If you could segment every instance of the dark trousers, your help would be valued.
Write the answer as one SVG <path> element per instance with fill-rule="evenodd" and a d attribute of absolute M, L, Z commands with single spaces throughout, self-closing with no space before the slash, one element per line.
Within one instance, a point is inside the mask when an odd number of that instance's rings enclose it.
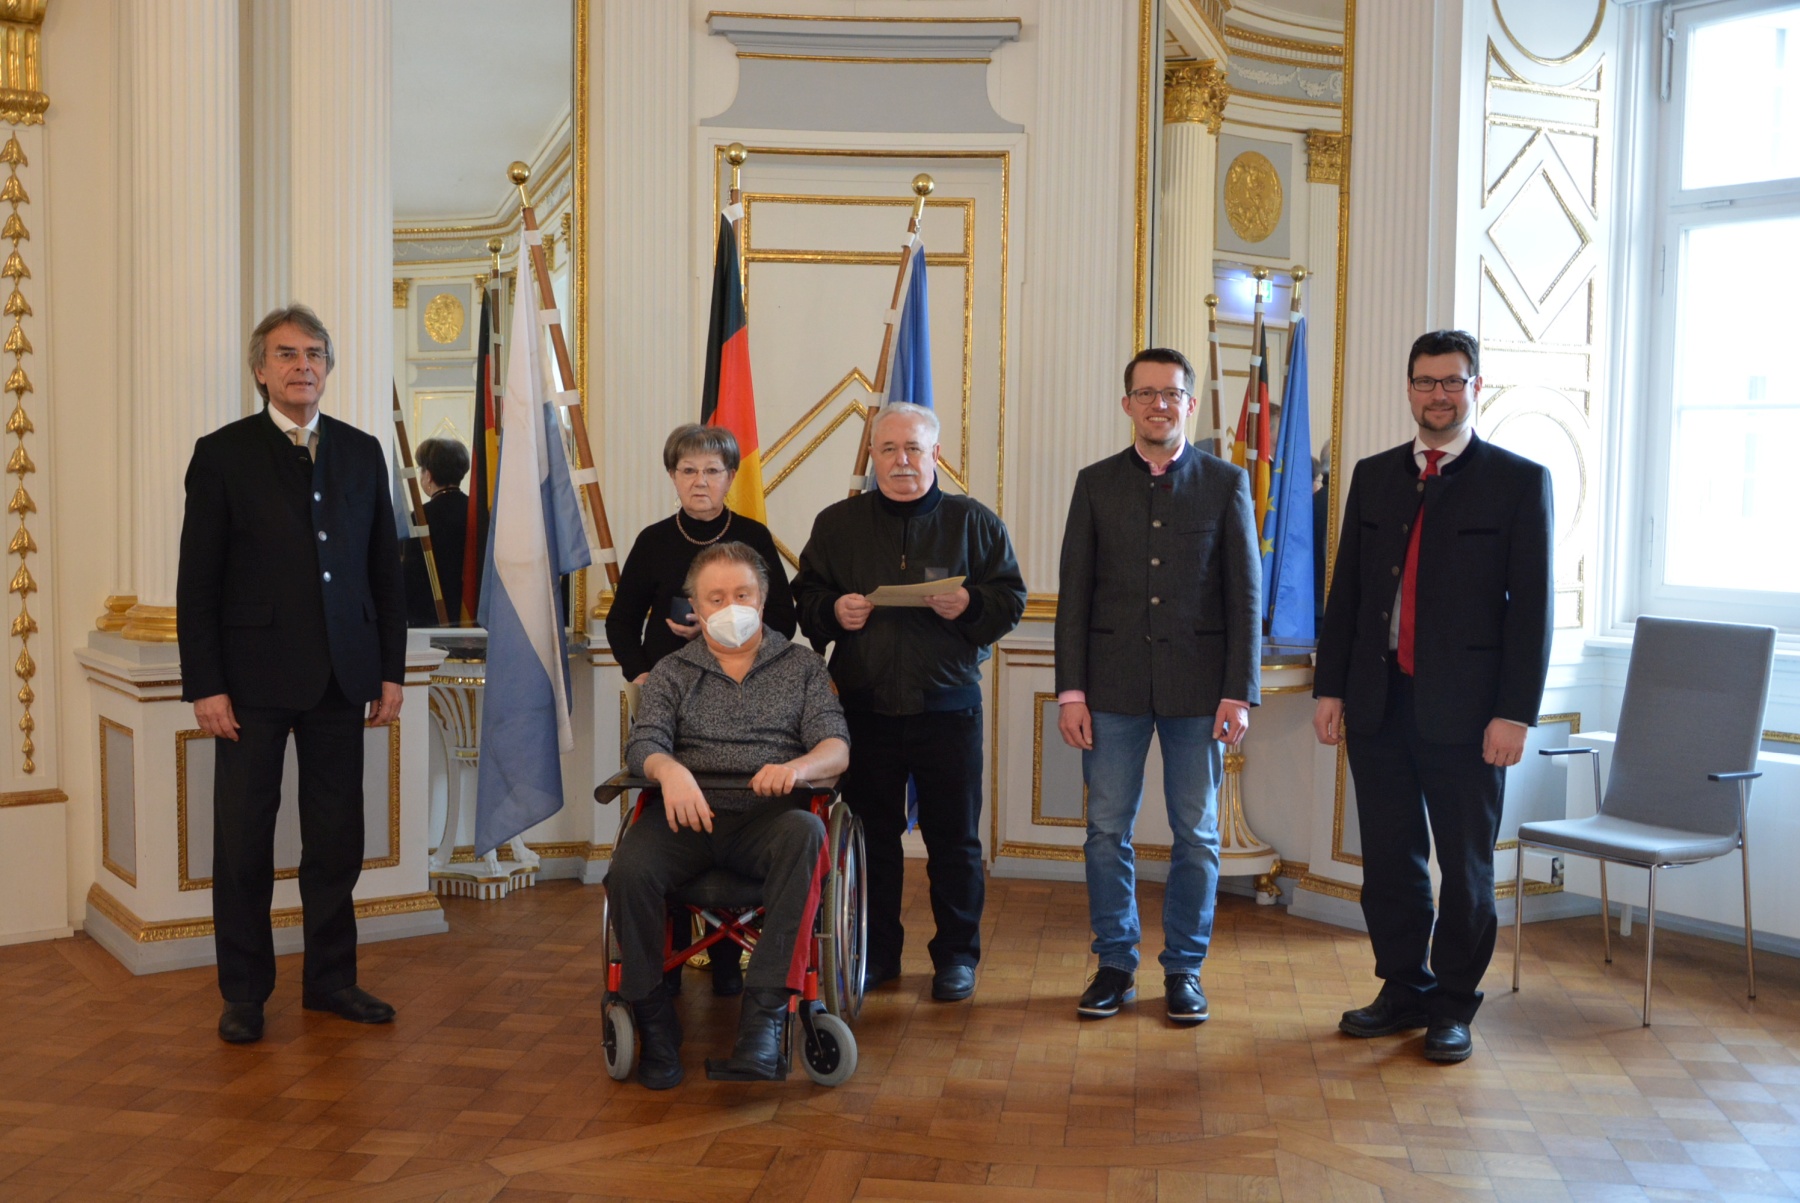
<path fill-rule="evenodd" d="M 746 809 L 714 811 L 712 832 L 670 828 L 660 800 L 650 801 L 620 841 L 605 881 L 610 912 L 622 959 L 620 994 L 633 1003 L 649 996 L 662 981 L 668 895 L 711 868 L 719 867 L 762 882 L 764 917 L 745 977 L 746 986 L 755 989 L 801 989 L 810 950 L 808 944 L 819 899 L 818 861 L 826 834 L 821 820 L 790 796 L 759 801 Z"/>
<path fill-rule="evenodd" d="M 851 764 L 842 782 L 843 799 L 864 823 L 868 874 L 868 963 L 874 970 L 898 969 L 904 944 L 901 914 L 904 861 L 901 839 L 906 827 L 906 780 L 911 775 L 918 793 L 918 825 L 927 849 L 927 872 L 936 932 L 928 947 L 935 968 L 979 963 L 979 927 L 984 903 L 985 881 L 979 826 L 982 780 L 981 709 L 899 716 L 847 712 L 851 738 Z"/>
<path fill-rule="evenodd" d="M 1481 743 L 1436 744 L 1418 737 L 1412 678 L 1391 670 L 1386 714 L 1379 732 L 1350 736 L 1346 746 L 1355 784 L 1363 860 L 1362 906 L 1385 996 L 1421 1003 L 1434 1018 L 1470 1022 L 1484 997 L 1478 986 L 1492 958 L 1497 933 L 1493 855 L 1502 811 L 1504 769 L 1484 763 Z M 1442 879 L 1435 922 L 1428 858 L 1434 840 Z"/>
<path fill-rule="evenodd" d="M 274 880 L 274 841 L 288 733 L 294 734 L 298 765 L 298 802 L 302 849 L 298 878 L 303 908 L 304 953 L 303 988 L 308 996 L 331 992 L 356 984 L 356 929 L 352 893 L 361 872 L 364 846 L 363 785 L 364 743 L 363 706 L 348 700 L 333 677 L 321 701 L 307 709 L 233 707 L 240 729 L 237 741 L 215 739 L 213 903 L 217 965 L 221 995 L 228 1002 L 262 1003 L 273 992 L 276 971 L 270 915 Z"/>

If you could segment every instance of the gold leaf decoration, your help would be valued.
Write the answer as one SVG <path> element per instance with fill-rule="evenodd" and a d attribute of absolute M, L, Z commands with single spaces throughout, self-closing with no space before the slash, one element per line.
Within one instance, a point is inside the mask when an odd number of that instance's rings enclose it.
<path fill-rule="evenodd" d="M 35 662 L 28 651 L 22 651 L 16 661 L 14 667 L 15 675 L 22 679 L 29 680 L 35 676 L 36 668 Z"/>
<path fill-rule="evenodd" d="M 22 610 L 19 614 L 13 618 L 10 629 L 12 636 L 21 637 L 38 632 L 38 624 L 28 611 Z"/>
<path fill-rule="evenodd" d="M 29 379 L 22 366 L 15 366 L 0 391 L 12 392 L 21 397 L 26 393 L 34 391 Z"/>
<path fill-rule="evenodd" d="M 16 247 L 17 243 L 22 240 L 29 240 L 30 236 L 29 231 L 16 211 L 7 218 L 4 225 L 0 227 L 0 239 L 7 239 L 13 241 Z"/>
<path fill-rule="evenodd" d="M 27 565 L 22 562 L 11 579 L 8 589 L 9 593 L 28 594 L 37 591 L 37 585 Z"/>
<path fill-rule="evenodd" d="M 38 549 L 34 539 L 27 527 L 20 526 L 11 538 L 7 549 L 10 554 L 17 554 L 22 556 L 29 553 L 35 553 Z"/>
<path fill-rule="evenodd" d="M 29 640 L 40 630 L 26 603 L 38 586 L 27 561 L 40 551 L 27 520 L 37 507 L 24 486 L 24 477 L 37 471 L 25 442 L 36 430 L 22 399 L 34 390 L 22 360 L 34 350 L 22 322 L 34 313 L 19 285 L 32 277 L 19 246 L 31 237 L 19 208 L 30 200 L 17 172 L 29 162 L 16 135 L 10 135 L 0 150 L 0 164 L 8 168 L 8 177 L 0 187 L 0 203 L 12 206 L 0 228 L 0 239 L 12 242 L 12 248 L 0 270 L 0 279 L 13 281 L 4 305 L 4 315 L 13 319 L 13 325 L 0 348 L 0 354 L 11 354 L 14 360 L 3 390 L 15 395 L 15 405 L 3 429 L 16 440 L 7 459 L 6 472 L 19 480 L 6 511 L 19 520 L 7 543 L 6 555 L 19 557 L 17 567 L 11 576 L 8 591 L 19 597 L 19 606 L 7 629 L 20 645 L 13 671 L 21 684 L 16 696 L 23 710 L 16 724 L 23 737 L 19 745 L 21 771 L 27 774 L 36 772 L 34 734 L 37 724 L 31 708 L 37 697 L 30 683 L 36 671 Z M 40 93 L 0 89 L 0 118 L 40 124 L 49 99 Z M 35 59 L 37 30 L 25 30 L 23 52 Z M 14 55 L 22 49 L 8 32 L 7 52 Z"/>
<path fill-rule="evenodd" d="M 33 316 L 33 312 L 26 299 L 16 285 L 5 303 L 3 311 L 5 315 L 14 317 Z"/>
<path fill-rule="evenodd" d="M 20 515 L 36 512 L 35 502 L 21 484 L 16 490 L 7 507 L 7 513 Z"/>
<path fill-rule="evenodd" d="M 21 404 L 16 403 L 15 408 L 4 427 L 5 432 L 20 435 L 33 433 L 35 428 L 28 415 Z"/>
<path fill-rule="evenodd" d="M 32 353 L 33 348 L 25 334 L 20 323 L 16 322 L 0 350 L 12 354 L 19 355 Z"/>
<path fill-rule="evenodd" d="M 18 280 L 30 278 L 30 272 L 19 251 L 15 248 L 9 255 L 3 267 L 0 267 L 0 278 L 4 278 Z"/>
<path fill-rule="evenodd" d="M 14 168 L 29 165 L 23 149 L 17 139 L 16 135 L 10 135 L 4 147 L 0 147 L 0 163 Z"/>
<path fill-rule="evenodd" d="M 21 686 L 16 696 L 21 705 L 29 706 L 35 702 L 36 698 L 35 692 L 28 683 Z"/>
<path fill-rule="evenodd" d="M 16 205 L 20 204 L 29 203 L 29 196 L 15 174 L 8 179 L 4 185 L 0 187 L 0 203 L 10 202 Z"/>
<path fill-rule="evenodd" d="M 35 465 L 25 447 L 22 441 L 14 450 L 8 461 L 6 469 L 7 473 L 21 476 L 36 472 Z"/>

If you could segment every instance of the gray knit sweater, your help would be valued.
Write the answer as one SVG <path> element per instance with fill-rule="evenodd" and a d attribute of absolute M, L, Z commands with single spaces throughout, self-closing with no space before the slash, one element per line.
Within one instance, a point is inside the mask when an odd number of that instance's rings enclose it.
<path fill-rule="evenodd" d="M 765 765 L 792 760 L 833 736 L 849 743 L 848 729 L 823 659 L 811 650 L 795 644 L 765 625 L 754 662 L 741 684 L 727 675 L 702 637 L 658 662 L 641 688 L 638 709 L 628 742 L 627 765 L 631 773 L 642 776 L 648 758 L 658 752 L 670 755 L 694 774 L 751 775 Z M 750 791 L 708 791 L 707 802 L 716 810 L 743 809 L 758 800 Z"/>

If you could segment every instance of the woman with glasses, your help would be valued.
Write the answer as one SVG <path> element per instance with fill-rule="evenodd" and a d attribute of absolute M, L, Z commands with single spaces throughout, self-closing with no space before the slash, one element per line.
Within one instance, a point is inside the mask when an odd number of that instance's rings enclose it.
<path fill-rule="evenodd" d="M 701 550 L 726 541 L 746 544 L 757 552 L 768 568 L 769 584 L 763 611 L 763 624 L 791 640 L 796 630 L 796 614 L 788 578 L 767 526 L 726 507 L 725 499 L 740 462 L 739 446 L 730 431 L 714 426 L 687 423 L 673 430 L 664 444 L 663 459 L 680 504 L 673 516 L 641 530 L 623 565 L 605 625 L 609 643 L 627 681 L 642 685 L 657 662 L 700 635 L 702 627 L 684 590 L 690 566 Z M 742 991 L 742 972 L 739 958 L 713 958 L 713 993 L 729 997 Z"/>

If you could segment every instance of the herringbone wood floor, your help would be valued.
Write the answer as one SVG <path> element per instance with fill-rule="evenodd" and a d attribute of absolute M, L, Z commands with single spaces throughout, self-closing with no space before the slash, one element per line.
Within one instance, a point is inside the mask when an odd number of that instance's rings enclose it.
<path fill-rule="evenodd" d="M 927 1000 L 923 893 L 912 883 L 907 918 L 916 938 L 902 983 L 873 994 L 858 1026 L 862 1068 L 846 1086 L 711 1084 L 699 1064 L 728 1044 L 736 1003 L 713 1001 L 697 974 L 684 995 L 689 1081 L 662 1095 L 607 1079 L 600 1056 L 598 890 L 553 882 L 498 903 L 448 902 L 451 935 L 365 947 L 362 980 L 401 1009 L 391 1028 L 361 1028 L 299 1009 L 298 958 L 284 958 L 263 1044 L 232 1049 L 214 1037 L 218 1002 L 210 969 L 133 979 L 86 937 L 0 950 L 0 1197 L 6 1200 L 223 1199 L 780 1201 L 877 1200 L 1061 1203 L 1088 1200 L 1793 1199 L 1800 1182 L 1800 962 L 1765 955 L 1759 1000 L 1745 1000 L 1739 949 L 1664 933 L 1655 1028 L 1637 1023 L 1643 927 L 1603 966 L 1594 919 L 1528 926 L 1525 992 L 1507 992 L 1505 933 L 1469 1063 L 1437 1068 L 1418 1057 L 1418 1036 L 1356 1042 L 1334 1032 L 1339 1011 L 1373 997 L 1369 955 L 1362 937 L 1226 898 L 1204 980 L 1215 1018 L 1195 1031 L 1167 1025 L 1154 973 L 1134 1014 L 1079 1024 L 1071 1008 L 1087 970 L 1084 890 L 1079 885 L 997 880 L 990 886 L 986 958 L 974 1003 L 939 1005 Z M 1160 891 L 1144 888 L 1147 927 L 1160 908 Z"/>

